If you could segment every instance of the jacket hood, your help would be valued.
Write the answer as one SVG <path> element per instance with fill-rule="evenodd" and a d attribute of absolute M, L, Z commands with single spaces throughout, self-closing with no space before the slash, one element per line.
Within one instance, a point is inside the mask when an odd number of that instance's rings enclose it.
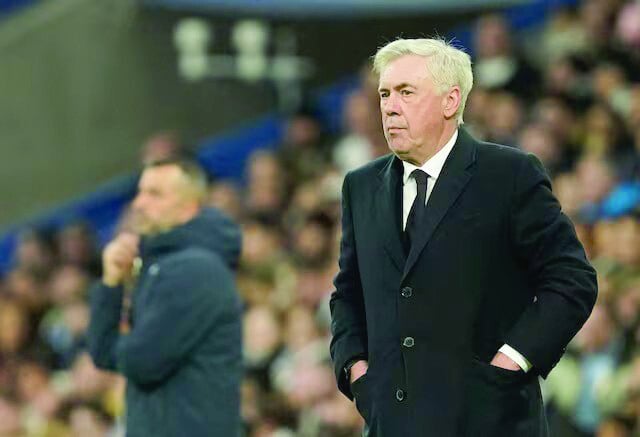
<path fill-rule="evenodd" d="M 228 217 L 216 209 L 210 208 L 203 208 L 199 214 L 191 220 L 164 233 L 143 237 L 141 244 L 141 255 L 143 259 L 151 258 L 192 247 L 200 248 L 214 253 L 221 257 L 234 270 L 238 264 L 241 247 L 241 235 L 240 228 Z"/>

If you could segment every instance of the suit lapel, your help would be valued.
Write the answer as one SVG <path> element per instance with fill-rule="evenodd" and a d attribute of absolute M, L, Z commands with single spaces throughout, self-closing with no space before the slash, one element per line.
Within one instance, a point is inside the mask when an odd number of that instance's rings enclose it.
<path fill-rule="evenodd" d="M 476 141 L 460 127 L 457 140 L 439 176 L 436 184 L 428 200 L 425 221 L 421 232 L 416 242 L 413 243 L 403 270 L 403 280 L 410 272 L 424 248 L 432 236 L 435 230 L 447 212 L 462 192 L 472 176 L 472 169 L 470 168 L 475 161 Z"/>
<path fill-rule="evenodd" d="M 402 229 L 401 225 L 402 209 L 402 196 L 401 192 L 402 188 L 401 182 L 402 168 L 402 164 L 400 160 L 394 156 L 391 156 L 386 166 L 382 169 L 378 175 L 378 185 L 374 199 L 374 204 L 373 217 L 375 217 L 378 235 L 382 236 L 384 249 L 400 273 L 402 273 L 405 262 L 405 255 L 402 243 Z"/>

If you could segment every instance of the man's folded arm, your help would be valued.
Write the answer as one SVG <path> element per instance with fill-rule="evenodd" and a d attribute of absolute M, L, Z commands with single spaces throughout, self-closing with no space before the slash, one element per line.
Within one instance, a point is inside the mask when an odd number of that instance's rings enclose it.
<path fill-rule="evenodd" d="M 87 335 L 88 350 L 96 367 L 104 370 L 115 371 L 117 366 L 116 363 L 115 348 L 120 335 L 119 330 L 120 321 L 123 297 L 123 290 L 121 286 L 113 287 L 109 287 L 100 281 L 92 286 L 89 294 L 91 315 Z"/>
<path fill-rule="evenodd" d="M 141 385 L 153 384 L 164 380 L 182 364 L 184 358 L 201 340 L 210 330 L 213 324 L 220 319 L 225 306 L 220 297 L 228 294 L 212 290 L 212 281 L 215 281 L 215 287 L 221 290 L 233 287 L 233 277 L 222 261 L 216 257 L 214 263 L 209 259 L 189 255 L 164 266 L 160 263 L 157 275 L 151 284 L 152 295 L 140 311 L 129 334 L 120 337 L 116 346 L 116 357 L 119 371 L 131 381 Z"/>

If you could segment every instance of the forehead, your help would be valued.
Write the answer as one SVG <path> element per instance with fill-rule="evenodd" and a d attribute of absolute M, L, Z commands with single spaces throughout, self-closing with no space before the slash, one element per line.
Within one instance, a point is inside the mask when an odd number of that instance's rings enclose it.
<path fill-rule="evenodd" d="M 379 84 L 379 88 L 391 88 L 403 83 L 415 85 L 425 81 L 429 81 L 427 66 L 427 58 L 416 55 L 403 55 L 391 61 L 380 73 Z"/>
<path fill-rule="evenodd" d="M 162 165 L 162 166 L 146 168 L 143 172 L 140 181 L 140 186 L 167 187 L 174 186 L 182 180 L 182 174 L 180 169 L 174 165 Z"/>

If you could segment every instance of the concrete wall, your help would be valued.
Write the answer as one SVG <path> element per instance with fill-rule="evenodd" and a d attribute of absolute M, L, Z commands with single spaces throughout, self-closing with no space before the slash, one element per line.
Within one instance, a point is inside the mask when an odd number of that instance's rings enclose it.
<path fill-rule="evenodd" d="M 87 192 L 116 175 L 137 168 L 138 147 L 149 134 L 161 129 L 176 129 L 192 141 L 267 111 L 272 107 L 271 91 L 265 86 L 227 85 L 217 88 L 209 84 L 186 84 L 177 77 L 169 28 L 156 28 L 153 19 L 136 10 L 135 2 L 127 0 L 54 0 L 32 8 L 0 25 L 0 228 Z"/>

